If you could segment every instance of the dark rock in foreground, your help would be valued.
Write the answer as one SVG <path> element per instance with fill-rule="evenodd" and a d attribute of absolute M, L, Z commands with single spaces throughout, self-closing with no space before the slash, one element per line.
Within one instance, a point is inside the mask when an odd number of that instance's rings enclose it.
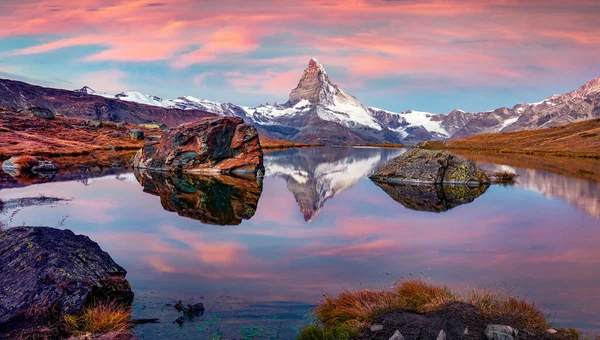
<path fill-rule="evenodd" d="M 76 235 L 71 230 L 62 230 L 46 227 L 17 227 L 0 232 L 0 336 L 17 329 L 31 326 L 32 320 L 29 320 L 33 310 L 48 310 L 55 314 L 75 314 L 81 311 L 91 299 L 118 301 L 130 304 L 134 296 L 128 283 L 124 278 L 127 272 L 112 260 L 110 256 L 86 236 Z"/>
<path fill-rule="evenodd" d="M 487 324 L 485 319 L 481 314 L 474 306 L 460 302 L 446 304 L 440 311 L 424 314 L 420 314 L 409 312 L 395 311 L 383 314 L 375 319 L 376 323 L 384 327 L 380 330 L 373 332 L 369 329 L 365 329 L 356 339 L 368 340 L 388 340 L 398 331 L 406 340 L 427 339 L 439 339 L 440 331 L 443 330 L 447 339 L 482 339 L 483 332 Z"/>
<path fill-rule="evenodd" d="M 135 176 L 139 183 L 144 187 L 144 191 L 160 197 L 162 206 L 165 210 L 175 212 L 182 216 L 201 221 L 202 223 L 220 225 L 239 225 L 243 219 L 250 219 L 255 213 L 262 190 L 262 181 L 252 176 L 243 177 L 215 174 L 208 175 L 167 173 L 161 172 L 136 171 Z"/>
<path fill-rule="evenodd" d="M 33 107 L 26 110 L 35 116 L 41 118 L 51 120 L 55 119 L 55 115 L 51 110 L 44 108 L 37 107 Z"/>
<path fill-rule="evenodd" d="M 241 173 L 245 174 L 249 173 L 262 175 L 264 172 L 263 155 L 256 129 L 250 125 L 244 124 L 243 120 L 238 118 L 218 117 L 216 118 L 205 118 L 196 122 L 184 124 L 165 131 L 163 137 L 156 141 L 147 141 L 144 146 L 135 157 L 134 164 L 135 168 L 160 171 L 191 172 Z"/>
<path fill-rule="evenodd" d="M 418 184 L 460 184 L 477 185 L 490 183 L 489 179 L 485 172 L 476 166 L 473 161 L 466 160 L 444 151 L 436 151 L 419 149 L 415 149 L 399 156 L 377 169 L 371 179 L 386 181 L 397 183 Z"/>
<path fill-rule="evenodd" d="M 488 185 L 475 186 L 457 185 L 417 185 L 399 184 L 387 182 L 375 181 L 373 182 L 382 189 L 393 199 L 408 209 L 420 211 L 441 212 L 449 210 L 463 204 L 470 203 L 487 191 Z"/>

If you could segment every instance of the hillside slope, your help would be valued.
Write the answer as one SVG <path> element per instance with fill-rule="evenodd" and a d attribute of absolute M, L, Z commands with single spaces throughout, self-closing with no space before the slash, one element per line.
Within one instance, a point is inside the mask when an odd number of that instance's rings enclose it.
<path fill-rule="evenodd" d="M 477 135 L 445 142 L 442 147 L 449 149 L 480 150 L 500 152 L 533 153 L 544 153 L 562 155 L 600 158 L 600 118 L 542 129 Z M 434 143 L 431 147 L 436 147 Z"/>

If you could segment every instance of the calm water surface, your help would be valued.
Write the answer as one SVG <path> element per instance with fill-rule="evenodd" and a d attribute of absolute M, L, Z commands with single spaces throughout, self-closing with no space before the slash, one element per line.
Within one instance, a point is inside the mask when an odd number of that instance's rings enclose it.
<path fill-rule="evenodd" d="M 416 191 L 412 188 L 377 185 L 366 178 L 380 164 L 406 151 L 399 149 L 355 148 L 309 148 L 279 151 L 265 154 L 266 177 L 262 183 L 246 179 L 214 179 L 169 176 L 147 173 L 125 173 L 89 179 L 54 182 L 1 189 L 0 199 L 34 196 L 41 194 L 71 198 L 70 202 L 24 208 L 14 218 L 13 225 L 55 225 L 67 215 L 64 226 L 95 241 L 129 272 L 127 276 L 135 292 L 134 316 L 140 318 L 160 318 L 160 323 L 137 326 L 136 333 L 144 339 L 182 338 L 210 338 L 220 334 L 232 338 L 293 338 L 300 327 L 310 320 L 309 314 L 324 293 L 337 294 L 341 289 L 390 288 L 399 277 L 423 277 L 430 282 L 445 284 L 457 289 L 480 287 L 495 288 L 533 300 L 551 314 L 550 319 L 555 325 L 577 327 L 591 335 L 600 333 L 600 183 L 589 179 L 565 176 L 546 171 L 511 167 L 503 164 L 479 163 L 485 168 L 512 170 L 519 175 L 516 186 L 496 186 L 460 193 L 452 188 L 432 188 Z M 203 302 L 207 310 L 202 317 L 185 321 L 181 327 L 172 322 L 180 316 L 172 306 L 179 299 L 185 302 Z"/>

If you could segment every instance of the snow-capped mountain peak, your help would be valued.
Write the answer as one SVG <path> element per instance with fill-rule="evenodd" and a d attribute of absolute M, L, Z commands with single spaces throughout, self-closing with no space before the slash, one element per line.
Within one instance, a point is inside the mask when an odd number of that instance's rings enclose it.
<path fill-rule="evenodd" d="M 87 86 L 83 86 L 83 87 L 79 89 L 73 90 L 73 92 L 76 92 L 86 94 L 94 94 L 97 92 L 91 88 Z"/>

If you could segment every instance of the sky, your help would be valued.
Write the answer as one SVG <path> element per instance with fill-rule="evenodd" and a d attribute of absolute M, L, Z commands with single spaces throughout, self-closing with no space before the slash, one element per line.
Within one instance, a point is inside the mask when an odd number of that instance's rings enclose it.
<path fill-rule="evenodd" d="M 81 0 L 0 0 L 0 78 L 16 79 L 46 86 L 73 89 L 87 85 L 98 91 L 113 93 L 134 90 L 167 98 L 185 95 L 241 105 L 251 105 L 287 101 L 289 93 L 297 84 L 310 58 L 315 57 L 325 66 L 331 81 L 355 96 L 364 104 L 395 111 L 410 109 L 446 113 L 455 108 L 471 111 L 483 111 L 524 102 L 536 102 L 553 94 L 571 91 L 600 75 L 600 2 L 595 0 L 551 1 L 491 0 L 487 1 L 317 0 L 290 1 L 276 0 L 241 1 Z"/>

